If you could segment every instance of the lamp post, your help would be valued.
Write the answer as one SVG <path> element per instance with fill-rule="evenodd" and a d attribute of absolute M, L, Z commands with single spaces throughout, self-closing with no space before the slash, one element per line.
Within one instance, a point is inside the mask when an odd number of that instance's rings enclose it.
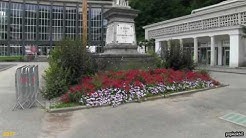
<path fill-rule="evenodd" d="M 83 31 L 81 32 L 83 32 L 82 36 L 83 36 L 82 40 L 84 48 L 85 47 L 87 46 L 87 0 L 82 0 L 82 12 L 83 26 L 82 25 Z"/>

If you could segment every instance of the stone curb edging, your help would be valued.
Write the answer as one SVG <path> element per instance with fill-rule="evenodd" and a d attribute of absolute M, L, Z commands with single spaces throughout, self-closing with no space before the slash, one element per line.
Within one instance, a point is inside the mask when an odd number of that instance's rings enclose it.
<path fill-rule="evenodd" d="M 215 72 L 228 73 L 235 74 L 246 75 L 246 72 L 234 71 L 226 70 L 222 70 L 214 69 L 204 68 L 206 70 L 211 72 Z M 204 69 L 202 68 L 198 68 L 194 70 L 199 70 Z M 233 68 L 236 69 L 242 69 L 240 68 Z M 245 68 L 245 70 L 246 70 L 246 69 Z"/>
<path fill-rule="evenodd" d="M 226 87 L 230 85 L 222 85 L 218 86 L 209 88 L 199 89 L 187 91 L 179 92 L 175 93 L 171 93 L 163 95 L 154 96 L 150 97 L 147 97 L 141 100 L 135 100 L 128 102 L 124 103 L 126 104 L 131 103 L 138 103 L 150 101 L 161 99 L 177 96 L 188 94 L 189 94 L 205 91 L 214 89 L 219 88 Z M 85 109 L 97 108 L 106 107 L 112 106 L 110 105 L 105 105 L 103 106 L 92 107 L 84 106 L 69 107 L 65 108 L 50 109 L 46 109 L 47 112 L 52 113 L 59 113 L 73 111 Z"/>
<path fill-rule="evenodd" d="M 246 75 L 246 73 L 240 72 L 226 71 L 220 70 L 222 71 L 218 70 L 208 69 L 208 71 L 215 72 L 229 73 L 234 74 Z"/>

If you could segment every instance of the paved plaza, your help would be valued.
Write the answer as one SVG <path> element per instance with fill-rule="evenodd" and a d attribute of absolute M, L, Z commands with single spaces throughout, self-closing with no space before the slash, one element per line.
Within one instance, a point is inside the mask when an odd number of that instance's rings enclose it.
<path fill-rule="evenodd" d="M 0 72 L 0 133 L 7 131 L 12 131 L 16 132 L 15 138 L 70 138 L 79 138 L 83 137 L 90 138 L 126 138 L 143 138 L 155 138 L 159 137 L 174 138 L 225 138 L 225 132 L 236 131 L 242 131 L 246 132 L 246 128 L 220 119 L 218 118 L 228 113 L 234 112 L 246 115 L 246 82 L 245 75 L 226 73 L 210 73 L 214 78 L 226 84 L 230 84 L 230 86 L 213 90 L 206 91 L 198 93 L 186 95 L 160 100 L 152 101 L 141 103 L 128 104 L 120 106 L 116 108 L 108 107 L 91 109 L 65 113 L 60 113 L 50 114 L 45 112 L 39 107 L 26 110 L 11 111 L 11 110 L 15 103 L 14 73 L 16 68 L 26 63 L 16 63 L 17 65 L 7 70 Z M 47 63 L 27 63 L 30 64 L 39 64 L 40 74 L 47 67 Z"/>
<path fill-rule="evenodd" d="M 35 108 L 24 110 L 22 110 L 12 111 L 13 106 L 14 107 L 16 99 L 15 94 L 15 70 L 19 67 L 27 64 L 34 65 L 39 65 L 40 77 L 41 79 L 41 75 L 45 68 L 47 67 L 48 63 L 43 63 L 39 62 L 41 63 L 0 63 L 0 66 L 11 65 L 17 65 L 9 69 L 2 71 L 0 71 L 0 138 L 2 137 L 3 132 L 14 132 L 17 134 L 13 137 L 22 138 L 32 138 L 36 137 L 40 130 L 41 126 L 42 119 L 44 116 L 45 112 L 40 108 Z"/>
<path fill-rule="evenodd" d="M 12 64 L 8 63 L 10 64 L 6 63 L 5 64 L 1 63 L 0 66 L 0 71 L 3 71 L 8 69 L 14 66 L 16 66 L 16 64 Z"/>
<path fill-rule="evenodd" d="M 49 129 L 49 127 L 43 126 L 43 136 L 47 136 L 51 134 L 58 137 L 68 137 L 79 138 L 81 137 L 94 138 L 98 137 L 103 138 L 151 138 L 157 138 L 161 137 L 170 138 L 225 138 L 225 132 L 238 131 L 242 131 L 246 132 L 246 128 L 219 119 L 219 117 L 232 112 L 240 113 L 246 115 L 246 82 L 245 75 L 218 73 L 212 73 L 212 76 L 216 79 L 226 84 L 231 84 L 227 87 L 194 94 L 181 96 L 167 99 L 152 101 L 141 103 L 123 105 L 116 108 L 109 107 L 92 109 L 60 114 L 46 114 L 45 118 L 47 126 L 50 126 L 49 120 L 54 120 L 54 118 L 59 118 L 61 122 L 65 121 L 67 125 L 61 125 L 61 127 L 55 127 L 54 131 Z"/>

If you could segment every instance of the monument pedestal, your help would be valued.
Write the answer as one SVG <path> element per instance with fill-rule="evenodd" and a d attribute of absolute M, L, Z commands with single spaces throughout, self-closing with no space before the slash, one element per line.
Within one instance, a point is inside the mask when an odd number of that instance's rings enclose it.
<path fill-rule="evenodd" d="M 133 54 L 137 54 L 137 46 L 135 28 L 134 20 L 137 16 L 138 12 L 137 10 L 134 10 L 128 7 L 113 7 L 104 13 L 104 17 L 108 20 L 108 23 L 106 35 L 106 45 L 104 49 L 105 54 L 127 54 L 131 53 Z"/>
<path fill-rule="evenodd" d="M 127 54 L 125 55 L 133 54 L 139 54 L 137 51 L 138 46 L 130 45 L 126 44 L 118 45 L 111 44 L 113 45 L 108 45 L 105 47 L 104 48 L 104 53 L 102 54 L 114 54 L 112 55 L 117 54 Z"/>
<path fill-rule="evenodd" d="M 137 16 L 139 11 L 132 9 L 128 6 L 115 6 L 107 11 L 103 14 L 104 16 L 108 21 L 106 36 L 106 45 L 104 48 L 104 53 L 94 55 L 95 58 L 98 65 L 99 70 L 117 70 L 132 69 L 141 68 L 145 69 L 149 68 L 153 68 L 155 67 L 154 62 L 154 58 L 149 55 L 145 54 L 141 54 L 137 52 L 137 48 L 138 48 L 136 39 L 135 26 L 134 20 Z"/>
<path fill-rule="evenodd" d="M 95 60 L 97 65 L 98 70 L 102 71 L 113 70 L 121 70 L 138 69 L 151 69 L 156 68 L 156 65 L 155 60 L 152 56 L 144 54 L 105 54 L 96 54 L 92 56 L 96 59 Z"/>

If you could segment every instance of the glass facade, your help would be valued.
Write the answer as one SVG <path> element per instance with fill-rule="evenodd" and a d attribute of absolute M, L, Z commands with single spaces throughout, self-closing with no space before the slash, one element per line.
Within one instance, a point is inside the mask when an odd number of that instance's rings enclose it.
<path fill-rule="evenodd" d="M 17 3 L 11 3 L 10 12 L 10 39 L 13 40 L 22 40 L 22 29 L 23 31 L 22 27 L 23 19 L 22 21 L 23 13 L 23 4 Z"/>
<path fill-rule="evenodd" d="M 101 32 L 102 22 L 101 9 L 99 8 L 93 8 L 95 9 L 91 9 L 90 15 L 91 17 L 91 21 L 90 19 L 91 25 L 91 31 L 92 35 L 91 40 L 93 41 L 97 41 L 99 40 L 100 42 L 101 38 Z"/>
<path fill-rule="evenodd" d="M 37 12 L 37 5 L 27 4 L 25 6 L 25 39 L 28 40 L 36 40 L 37 36 L 36 38 L 36 31 L 37 33 L 36 27 L 36 23 L 37 15 L 36 10 Z"/>
<path fill-rule="evenodd" d="M 7 31 L 8 19 L 7 14 L 8 8 L 9 6 L 7 2 L 0 2 L 0 40 L 7 40 Z"/>
<path fill-rule="evenodd" d="M 26 47 L 37 47 L 38 51 L 42 54 L 47 54 L 52 47 L 54 47 L 55 42 L 67 38 L 73 39 L 78 38 L 82 38 L 82 7 L 81 3 L 69 3 L 63 2 L 47 3 L 42 3 L 42 1 L 37 2 L 33 1 L 32 3 L 25 2 L 1 1 L 0 4 L 0 56 L 11 55 L 18 55 L 27 54 Z M 102 46 L 105 44 L 106 28 L 107 21 L 103 19 L 102 12 L 112 5 L 109 3 L 90 3 L 89 1 L 88 6 L 88 45 L 97 46 Z"/>
<path fill-rule="evenodd" d="M 67 36 L 64 36 L 68 38 L 75 39 L 76 37 L 76 18 L 77 20 L 76 16 L 78 11 L 75 7 L 66 7 L 65 10 L 66 11 L 65 14 L 66 12 L 65 17 L 66 15 L 65 19 L 66 17 L 65 24 L 65 35 Z M 79 31 L 81 29 L 80 27 Z"/>
<path fill-rule="evenodd" d="M 78 30 L 79 36 L 83 37 L 82 36 L 83 34 L 82 33 L 83 31 L 83 27 L 82 29 L 83 25 L 82 12 L 82 8 L 79 8 L 78 11 Z M 82 5 L 79 5 L 79 7 L 82 7 Z"/>
<path fill-rule="evenodd" d="M 48 40 L 46 41 L 50 40 L 50 24 L 51 12 L 51 8 L 50 6 L 46 6 L 40 5 L 39 8 L 38 13 L 39 11 L 39 26 L 38 24 L 39 30 L 39 40 L 43 41 Z"/>
<path fill-rule="evenodd" d="M 52 9 L 52 40 L 54 41 L 58 41 L 62 39 L 63 37 L 63 17 L 64 19 L 63 14 L 63 7 L 61 6 L 54 6 Z"/>

